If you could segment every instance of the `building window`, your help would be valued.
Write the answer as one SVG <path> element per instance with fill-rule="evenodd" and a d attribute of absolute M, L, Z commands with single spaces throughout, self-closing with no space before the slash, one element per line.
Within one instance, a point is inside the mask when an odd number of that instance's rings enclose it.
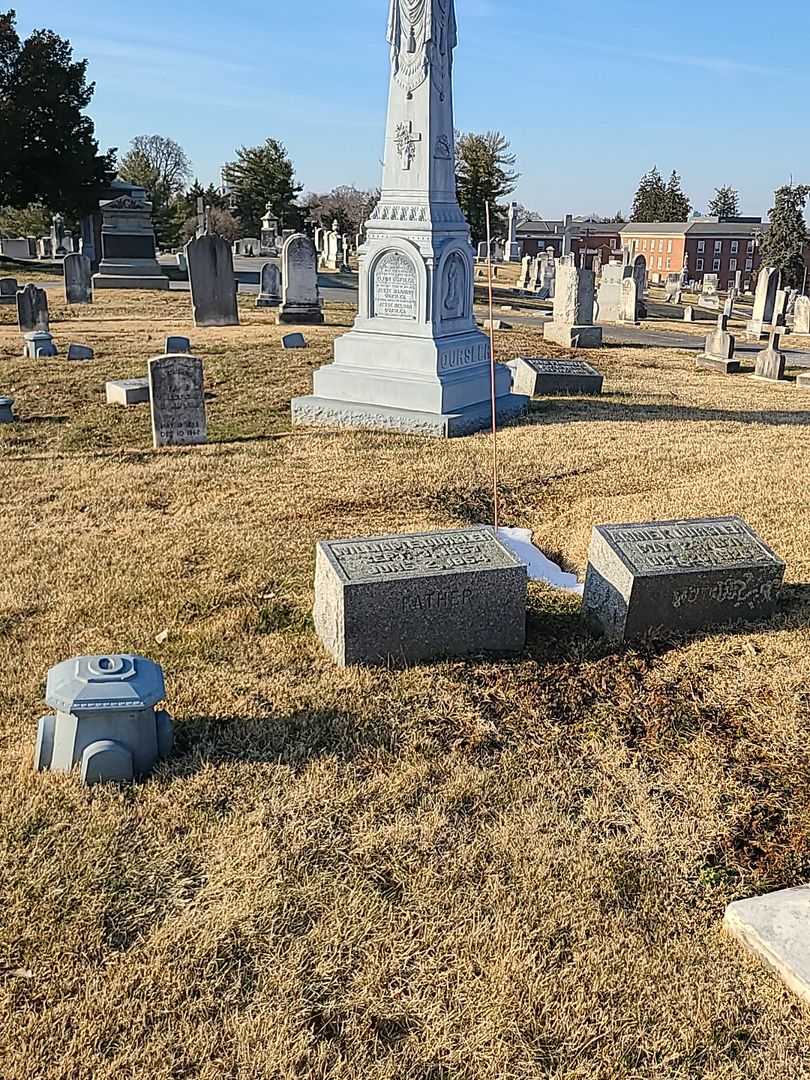
<path fill-rule="evenodd" d="M 703 271 L 704 267 L 704 261 L 701 257 L 696 260 L 696 271 Z"/>
<path fill-rule="evenodd" d="M 731 246 L 731 251 L 732 255 L 738 254 L 739 248 L 739 241 L 732 241 Z"/>
<path fill-rule="evenodd" d="M 664 240 L 662 239 L 660 240 L 659 241 L 659 249 L 658 247 L 659 252 L 663 252 L 664 248 Z"/>
<path fill-rule="evenodd" d="M 699 253 L 703 253 L 705 250 L 705 241 L 701 240 L 699 241 L 698 242 L 697 249 Z"/>
<path fill-rule="evenodd" d="M 753 253 L 754 251 L 754 242 L 753 240 L 749 240 L 747 244 L 747 249 L 748 253 Z"/>
<path fill-rule="evenodd" d="M 753 270 L 753 259 L 749 258 L 746 261 L 746 271 L 750 271 L 749 272 Z"/>
<path fill-rule="evenodd" d="M 667 250 L 669 254 L 671 254 L 673 250 L 673 241 L 669 239 Z"/>
<path fill-rule="evenodd" d="M 722 240 L 716 240 L 714 245 L 714 249 L 716 253 L 722 252 L 722 248 L 723 244 Z"/>
<path fill-rule="evenodd" d="M 729 271 L 733 272 L 737 270 L 737 258 L 731 258 L 729 265 Z"/>
<path fill-rule="evenodd" d="M 718 273 L 721 268 L 721 259 L 718 258 L 713 260 L 713 272 Z"/>
<path fill-rule="evenodd" d="M 666 268 L 668 271 L 671 270 L 671 264 L 672 260 L 668 257 L 666 261 Z"/>

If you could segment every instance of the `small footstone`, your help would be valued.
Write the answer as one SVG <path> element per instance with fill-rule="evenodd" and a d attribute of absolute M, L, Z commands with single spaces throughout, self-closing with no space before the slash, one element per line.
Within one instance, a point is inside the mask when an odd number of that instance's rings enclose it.
<path fill-rule="evenodd" d="M 146 403 L 150 400 L 148 378 L 134 378 L 122 380 L 111 380 L 106 383 L 106 400 L 108 404 L 116 404 L 128 407 Z"/>
<path fill-rule="evenodd" d="M 14 422 L 13 407 L 14 399 L 7 396 L 0 396 L 0 423 L 10 423 Z"/>
<path fill-rule="evenodd" d="M 694 322 L 694 307 L 690 305 L 687 305 L 684 310 L 684 322 Z"/>
<path fill-rule="evenodd" d="M 474 528 L 408 535 L 398 535 L 319 543 L 317 547 L 314 620 L 320 640 L 339 665 L 409 663 L 441 656 L 520 652 L 525 644 L 527 570 L 489 529 Z"/>
<path fill-rule="evenodd" d="M 165 341 L 165 355 L 189 354 L 191 351 L 191 345 L 190 341 L 187 337 L 179 336 L 168 336 Z"/>
<path fill-rule="evenodd" d="M 518 358 L 509 365 L 513 373 L 513 392 L 518 395 L 537 396 L 570 395 L 598 395 L 602 393 L 604 377 L 590 365 L 582 361 L 561 361 L 544 358 Z"/>
<path fill-rule="evenodd" d="M 18 289 L 18 283 L 16 279 L 12 278 L 0 278 L 0 305 L 11 305 L 16 304 L 16 296 Z"/>
<path fill-rule="evenodd" d="M 67 359 L 74 361 L 81 361 L 92 360 L 94 357 L 94 350 L 90 347 L 78 344 L 70 344 L 68 348 Z"/>
<path fill-rule="evenodd" d="M 512 325 L 500 319 L 495 319 L 493 320 L 484 320 L 482 325 L 484 330 L 488 332 L 491 330 L 498 331 L 512 330 Z"/>
<path fill-rule="evenodd" d="M 770 967 L 793 992 L 810 1004 L 810 887 L 805 886 L 775 892 L 764 896 L 731 903 L 725 912 L 724 927 L 752 953 Z"/>
<path fill-rule="evenodd" d="M 706 355 L 702 355 L 696 359 L 696 366 L 698 369 L 719 372 L 723 374 L 736 374 L 740 372 L 740 361 L 733 359 L 727 360 L 712 356 Z"/>
<path fill-rule="evenodd" d="M 302 333 L 292 333 L 282 337 L 282 345 L 285 350 L 302 349 L 307 347 L 307 342 Z"/>
<path fill-rule="evenodd" d="M 615 643 L 644 636 L 651 631 L 682 633 L 724 623 L 761 621 L 773 616 L 785 572 L 785 564 L 739 516 L 689 520 L 596 526 L 592 535 L 582 612 L 596 622 L 609 640 Z"/>
<path fill-rule="evenodd" d="M 810 391 L 810 372 L 798 375 L 796 383 L 797 389 Z"/>

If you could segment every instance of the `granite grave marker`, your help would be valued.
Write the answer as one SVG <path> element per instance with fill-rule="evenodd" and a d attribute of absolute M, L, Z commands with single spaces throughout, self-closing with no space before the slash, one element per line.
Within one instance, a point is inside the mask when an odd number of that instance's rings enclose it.
<path fill-rule="evenodd" d="M 184 354 L 158 357 L 149 361 L 149 393 L 151 402 L 153 441 L 155 447 L 192 445 L 206 443 L 207 429 L 202 361 L 192 356 Z"/>

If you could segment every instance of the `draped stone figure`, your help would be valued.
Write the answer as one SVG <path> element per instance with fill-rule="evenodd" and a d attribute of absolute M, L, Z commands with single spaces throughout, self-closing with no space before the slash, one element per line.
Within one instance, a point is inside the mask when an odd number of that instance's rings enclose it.
<path fill-rule="evenodd" d="M 452 69 L 452 55 L 458 41 L 454 0 L 391 0 L 388 25 L 387 39 L 391 49 L 392 78 L 410 93 L 420 86 L 430 73 L 436 86 L 443 93 L 448 88 Z"/>

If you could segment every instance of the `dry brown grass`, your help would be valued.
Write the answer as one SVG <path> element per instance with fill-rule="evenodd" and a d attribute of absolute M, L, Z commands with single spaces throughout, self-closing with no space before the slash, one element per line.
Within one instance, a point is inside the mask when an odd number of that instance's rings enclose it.
<path fill-rule="evenodd" d="M 740 511 L 787 560 L 789 584 L 774 623 L 612 654 L 579 623 L 575 599 L 532 586 L 528 649 L 519 662 L 445 662 L 402 671 L 338 671 L 322 653 L 311 627 L 313 544 L 320 537 L 458 525 L 487 518 L 489 443 L 483 436 L 447 444 L 372 434 L 288 432 L 287 399 L 304 391 L 349 309 L 334 309 L 307 351 L 283 353 L 269 317 L 244 300 L 241 330 L 189 331 L 188 296 L 104 294 L 94 308 L 65 313 L 54 301 L 54 333 L 96 346 L 98 359 L 88 364 L 19 360 L 17 334 L 0 308 L 0 391 L 14 391 L 22 424 L 0 430 L 3 489 L 0 602 L 0 1074 L 3 1080 L 356 1080 L 721 1080 L 806 1078 L 810 1015 L 719 930 L 725 903 L 737 896 L 807 880 L 810 869 L 810 587 L 809 397 L 794 390 L 694 372 L 694 357 L 674 351 L 606 348 L 593 358 L 608 376 L 603 399 L 536 402 L 530 422 L 502 433 L 505 517 L 580 572 L 594 522 Z M 149 781 L 130 788 L 81 790 L 75 777 L 32 774 L 31 755 L 47 667 L 70 654 L 138 650 L 163 663 L 178 739 L 175 756 Z M 104 378 L 140 374 L 167 332 L 186 330 L 206 363 L 212 443 L 202 450 L 151 452 L 146 411 L 103 406 Z M 535 332 L 513 331 L 500 339 L 506 353 L 542 351 Z"/>

